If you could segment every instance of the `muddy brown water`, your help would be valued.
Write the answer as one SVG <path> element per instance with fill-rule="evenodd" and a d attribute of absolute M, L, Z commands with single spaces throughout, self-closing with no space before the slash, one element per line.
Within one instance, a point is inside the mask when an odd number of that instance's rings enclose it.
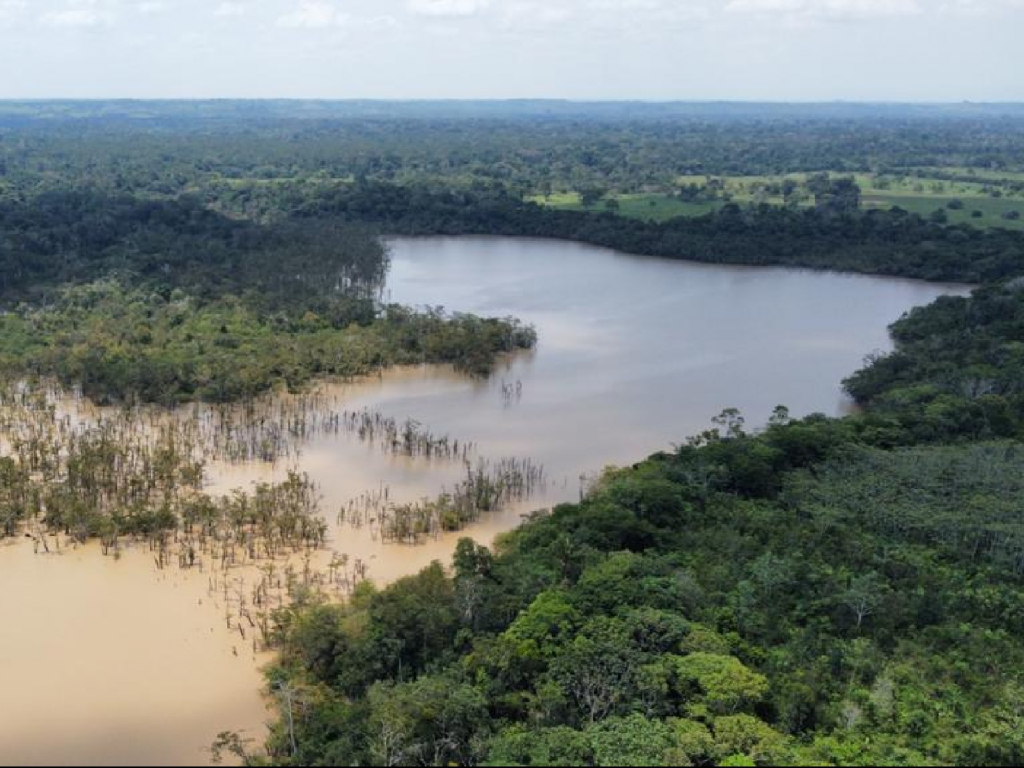
<path fill-rule="evenodd" d="M 818 411 L 837 416 L 849 408 L 839 383 L 871 352 L 890 348 L 885 327 L 905 311 L 947 293 L 966 293 L 965 287 L 797 270 L 711 266 L 636 257 L 573 243 L 503 238 L 392 239 L 393 261 L 387 295 L 396 302 L 435 306 L 487 315 L 514 315 L 536 325 L 541 338 L 537 351 L 507 360 L 489 381 L 472 381 L 444 367 L 404 368 L 358 384 L 323 386 L 328 400 L 345 409 L 370 408 L 400 419 L 413 418 L 432 431 L 475 442 L 479 455 L 529 457 L 545 465 L 548 487 L 532 500 L 490 517 L 466 531 L 484 543 L 515 526 L 528 510 L 578 498 L 582 477 L 607 466 L 632 462 L 710 426 L 710 418 L 728 406 L 740 408 L 752 427 L 765 422 L 776 404 L 786 404 L 796 416 Z M 222 607 L 202 574 L 156 570 L 146 551 L 130 551 L 117 561 L 89 546 L 49 556 L 35 555 L 30 542 L 19 539 L 0 547 L 0 764 L 189 764 L 209 762 L 207 747 L 220 730 L 243 730 L 258 740 L 268 715 L 259 692 L 261 657 L 224 626 Z M 435 494 L 461 477 L 460 462 L 394 456 L 344 433 L 314 436 L 296 457 L 271 466 L 214 464 L 211 468 L 211 492 L 225 491 L 301 468 L 318 483 L 332 531 L 331 549 L 365 560 L 372 578 L 382 584 L 416 571 L 436 558 L 446 563 L 459 535 L 444 536 L 415 547 L 381 543 L 372 527 L 353 528 L 335 523 L 337 509 L 362 492 L 387 486 L 394 499 L 410 501 Z"/>

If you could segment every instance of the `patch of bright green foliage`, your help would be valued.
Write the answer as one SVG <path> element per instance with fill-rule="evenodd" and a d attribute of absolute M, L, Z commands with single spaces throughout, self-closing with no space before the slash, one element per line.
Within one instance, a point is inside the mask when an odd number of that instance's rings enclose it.
<path fill-rule="evenodd" d="M 470 374 L 487 374 L 497 353 L 533 346 L 535 332 L 513 320 L 486 319 L 392 306 L 365 321 L 338 325 L 310 311 L 296 318 L 285 313 L 265 315 L 231 295 L 211 302 L 200 302 L 179 291 L 166 299 L 157 293 L 125 288 L 109 281 L 66 289 L 51 307 L 0 316 L 0 366 L 7 371 L 53 376 L 98 402 L 137 401 L 169 404 L 197 399 L 214 403 L 248 399 L 278 386 L 295 389 L 318 377 L 358 377 L 395 364 L 448 363 Z"/>
<path fill-rule="evenodd" d="M 584 206 L 578 193 L 558 193 L 547 196 L 534 196 L 528 199 L 538 203 L 565 210 L 582 211 L 607 211 L 631 218 L 660 222 L 680 216 L 694 217 L 706 214 L 721 208 L 724 202 L 687 202 L 667 194 L 647 193 L 612 195 L 593 205 Z"/>

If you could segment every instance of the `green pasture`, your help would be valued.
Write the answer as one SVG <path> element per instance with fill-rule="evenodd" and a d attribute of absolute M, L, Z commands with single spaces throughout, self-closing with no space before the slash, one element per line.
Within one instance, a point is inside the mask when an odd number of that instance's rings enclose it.
<path fill-rule="evenodd" d="M 583 205 L 577 192 L 555 193 L 549 196 L 536 196 L 529 198 L 534 202 L 565 210 L 588 210 L 593 212 L 612 211 L 620 215 L 643 220 L 662 221 L 682 216 L 695 217 L 717 210 L 725 202 L 686 202 L 662 193 L 611 195 L 586 209 Z M 618 208 L 608 206 L 608 200 L 613 200 L 618 204 Z"/>
<path fill-rule="evenodd" d="M 926 176 L 923 168 L 919 176 L 909 173 L 879 175 L 863 173 L 852 174 L 862 191 L 862 208 L 886 209 L 896 206 L 924 216 L 932 215 L 936 210 L 943 209 L 950 223 L 966 223 L 979 227 L 1002 227 L 1024 231 L 1024 219 L 1004 219 L 1004 214 L 1017 210 L 1024 218 L 1024 192 L 1003 184 L 1024 181 L 1024 172 L 974 170 L 978 181 L 950 180 Z M 677 186 L 695 185 L 704 188 L 713 180 L 719 183 L 720 201 L 686 202 L 667 193 L 611 194 L 588 208 L 583 207 L 578 193 L 566 192 L 530 198 L 536 202 L 565 210 L 614 211 L 626 217 L 658 221 L 680 216 L 699 216 L 718 209 L 728 201 L 740 204 L 765 203 L 771 205 L 782 205 L 786 202 L 777 189 L 787 179 L 799 185 L 792 198 L 799 207 L 813 205 L 813 197 L 805 188 L 809 173 L 796 173 L 782 176 L 717 176 L 691 175 L 676 177 Z M 965 168 L 931 169 L 936 174 L 967 177 L 970 171 Z M 948 207 L 955 201 L 961 201 L 962 209 Z"/>

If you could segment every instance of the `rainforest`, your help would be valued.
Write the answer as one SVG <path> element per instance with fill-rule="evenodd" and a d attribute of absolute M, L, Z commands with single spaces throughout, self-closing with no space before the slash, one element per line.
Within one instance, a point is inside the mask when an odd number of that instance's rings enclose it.
<path fill-rule="evenodd" d="M 1014 105 L 639 105 L 530 102 L 50 102 L 0 102 L 0 584 L 0 669 L 8 682 L 0 762 L 230 761 L 264 765 L 1001 765 L 1024 763 L 1024 234 L 1024 112 Z M 38 738 L 49 702 L 61 702 L 68 743 Z M 109 694 L 95 689 L 90 653 L 109 680 Z"/>

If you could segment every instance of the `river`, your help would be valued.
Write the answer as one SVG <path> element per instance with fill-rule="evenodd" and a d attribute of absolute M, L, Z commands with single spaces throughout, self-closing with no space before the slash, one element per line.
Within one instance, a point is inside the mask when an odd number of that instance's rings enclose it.
<path fill-rule="evenodd" d="M 539 348 L 505 361 L 488 381 L 470 380 L 443 367 L 405 368 L 360 383 L 323 386 L 325 397 L 340 409 L 370 409 L 475 443 L 480 457 L 529 457 L 545 466 L 548 486 L 529 502 L 487 519 L 467 532 L 484 542 L 515 525 L 527 510 L 578 498 L 582 477 L 611 464 L 630 463 L 710 426 L 710 418 L 729 406 L 741 409 L 752 428 L 765 422 L 776 404 L 787 404 L 794 416 L 817 412 L 840 415 L 850 408 L 839 384 L 869 353 L 890 348 L 886 327 L 908 309 L 965 287 L 790 269 L 713 266 L 632 256 L 574 243 L 502 238 L 392 239 L 392 266 L 387 291 L 391 301 L 490 315 L 514 315 L 538 327 Z M 184 764 L 208 761 L 206 748 L 220 730 L 242 729 L 258 739 L 266 714 L 259 693 L 259 657 L 226 628 L 222 610 L 201 574 L 155 570 L 146 552 L 130 552 L 117 562 L 88 547 L 51 556 L 34 555 L 24 539 L 0 547 L 0 731 L 0 764 Z M 314 436 L 296 458 L 276 465 L 211 466 L 212 492 L 278 476 L 293 467 L 309 473 L 319 486 L 335 549 L 368 562 L 370 577 L 384 584 L 438 559 L 447 560 L 458 537 L 451 534 L 417 547 L 382 544 L 370 529 L 336 525 L 336 510 L 362 492 L 386 486 L 397 501 L 432 496 L 459 479 L 461 463 L 394 456 L 345 433 Z"/>

